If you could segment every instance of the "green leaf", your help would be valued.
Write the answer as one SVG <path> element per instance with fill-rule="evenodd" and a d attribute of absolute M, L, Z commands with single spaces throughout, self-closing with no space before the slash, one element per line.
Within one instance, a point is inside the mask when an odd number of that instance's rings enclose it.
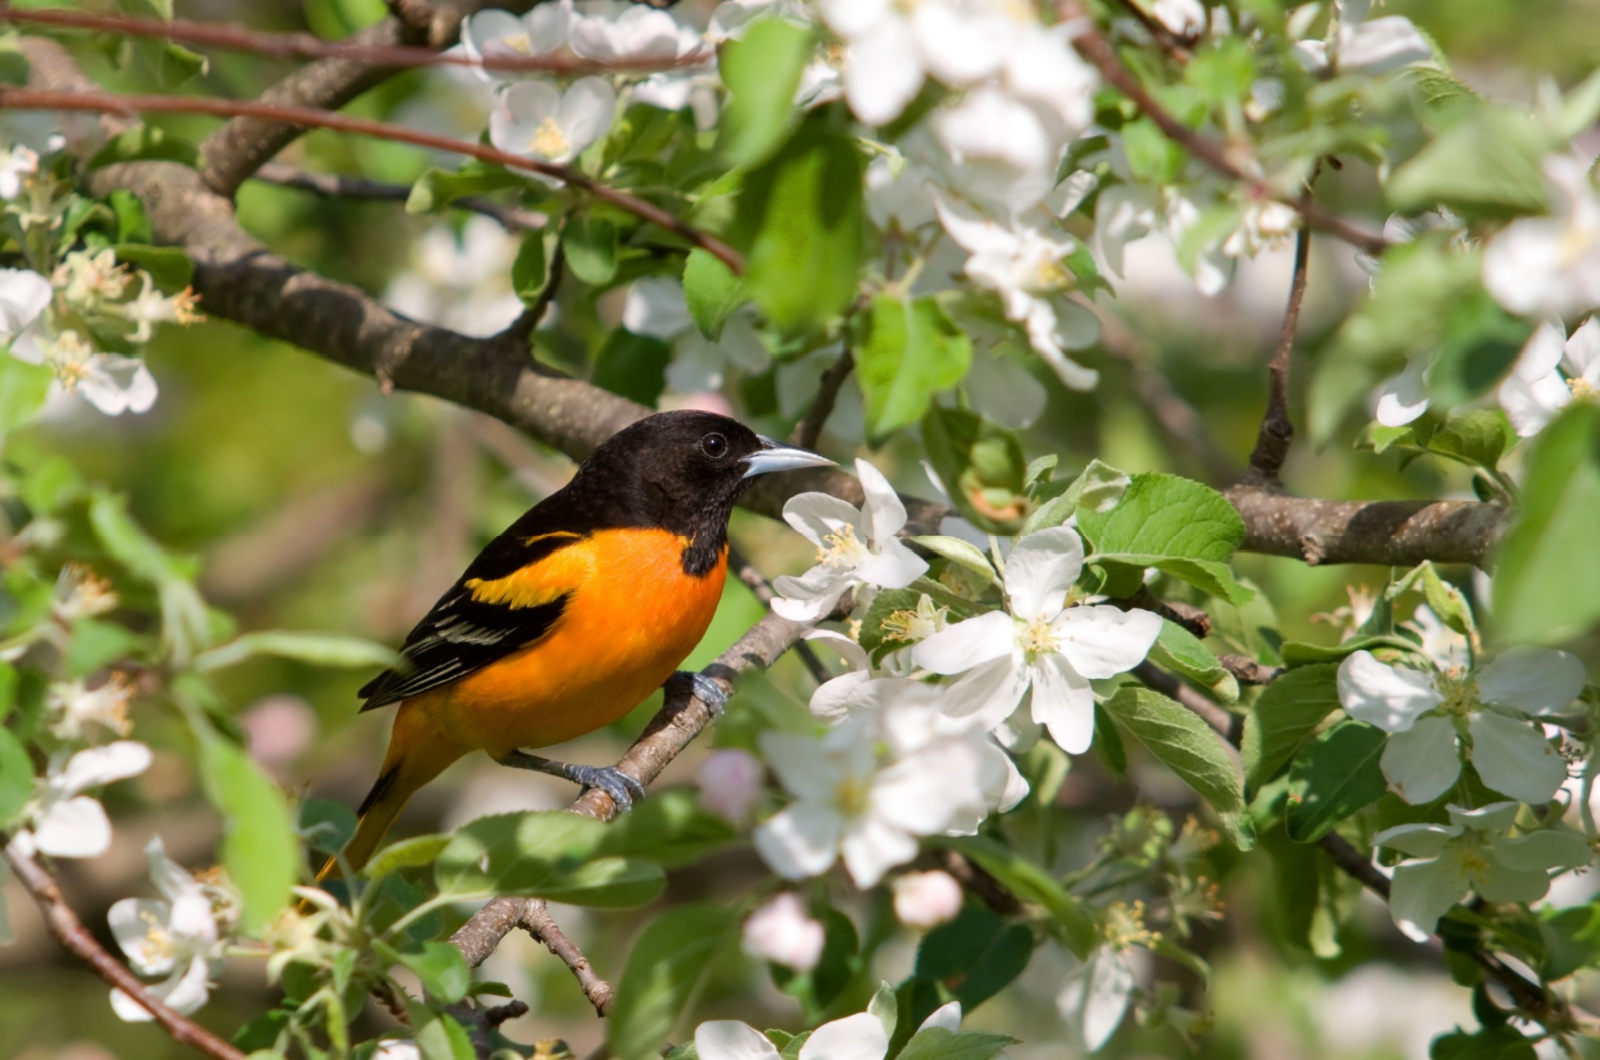
<path fill-rule="evenodd" d="M 1238 698 L 1238 683 L 1231 673 L 1224 669 L 1214 654 L 1197 638 L 1181 626 L 1164 619 L 1161 633 L 1148 656 L 1150 661 L 1171 671 L 1182 675 L 1208 689 L 1228 703 L 1236 702 Z"/>
<path fill-rule="evenodd" d="M 1501 218 L 1547 211 L 1548 193 L 1541 166 L 1545 154 L 1557 145 L 1552 135 L 1524 113 L 1505 108 L 1486 107 L 1442 133 L 1392 174 L 1384 191 L 1392 209 L 1409 215 L 1445 206 L 1474 218 Z"/>
<path fill-rule="evenodd" d="M 1212 805 L 1236 846 L 1245 851 L 1253 844 L 1253 835 L 1243 811 L 1245 807 L 1238 774 L 1222 738 L 1197 716 L 1174 701 L 1150 689 L 1129 685 L 1121 688 L 1103 704 L 1105 711 L 1157 758 Z"/>
<path fill-rule="evenodd" d="M 661 339 L 636 334 L 619 327 L 612 331 L 597 356 L 591 380 L 595 385 L 647 406 L 653 406 L 665 387 L 665 371 L 671 359 L 671 347 Z"/>
<path fill-rule="evenodd" d="M 607 1023 L 607 1048 L 619 1060 L 653 1060 L 707 973 L 712 962 L 737 931 L 738 915 L 731 906 L 707 903 L 676 906 L 652 922 L 641 935 L 625 965 Z"/>
<path fill-rule="evenodd" d="M 1501 457 L 1518 441 L 1517 436 L 1504 412 L 1500 410 L 1477 409 L 1464 412 L 1451 412 L 1443 426 L 1430 435 L 1425 447 L 1429 450 L 1470 465 L 1495 470 Z"/>
<path fill-rule="evenodd" d="M 441 834 L 429 834 L 409 838 L 389 845 L 379 852 L 362 870 L 362 875 L 369 879 L 378 879 L 404 868 L 417 867 L 432 864 L 449 844 L 452 836 Z"/>
<path fill-rule="evenodd" d="M 472 160 L 466 163 L 458 170 L 431 168 L 425 171 L 413 185 L 405 205 L 406 212 L 413 214 L 427 214 L 439 212 L 460 198 L 521 186 L 525 183 L 524 178 L 500 166 Z"/>
<path fill-rule="evenodd" d="M 1150 118 L 1139 118 L 1122 124 L 1121 133 L 1130 174 L 1141 183 L 1162 185 L 1174 183 L 1186 164 L 1187 157 L 1183 149 L 1166 136 Z"/>
<path fill-rule="evenodd" d="M 1107 512 L 1119 504 L 1131 480 L 1129 474 L 1094 458 L 1064 491 L 1035 506 L 1022 525 L 1019 536 L 1062 524 L 1076 512 L 1079 507 L 1095 512 Z"/>
<path fill-rule="evenodd" d="M 415 1040 L 423 1060 L 476 1060 L 478 1055 L 465 1029 L 454 1019 L 448 1015 L 440 1014 L 417 1028 Z"/>
<path fill-rule="evenodd" d="M 280 788 L 237 746 L 210 731 L 200 733 L 201 767 L 208 795 L 228 824 L 222 847 L 222 862 L 244 903 L 239 925 L 245 934 L 254 934 L 266 925 L 286 903 L 301 857 L 292 816 Z"/>
<path fill-rule="evenodd" d="M 931 930 L 918 947 L 915 969 L 915 978 L 940 986 L 942 994 L 962 1003 L 963 1010 L 968 1012 L 1009 985 L 1024 971 L 1036 945 L 1033 935 L 1024 924 L 1008 923 L 987 908 L 969 902 L 955 918 Z"/>
<path fill-rule="evenodd" d="M 295 631 L 260 631 L 243 635 L 198 655 L 194 664 L 197 670 L 204 672 L 234 665 L 260 655 L 271 655 L 320 666 L 361 668 L 392 667 L 399 663 L 399 656 L 389 647 L 364 639 L 333 634 Z"/>
<path fill-rule="evenodd" d="M 171 247 L 162 247 L 120 242 L 111 248 L 119 261 L 146 271 L 161 290 L 172 293 L 183 290 L 190 285 L 193 274 L 193 262 L 184 251 Z"/>
<path fill-rule="evenodd" d="M 610 283 L 616 275 L 618 262 L 618 229 L 614 223 L 588 212 L 575 215 L 563 229 L 563 239 L 567 265 L 575 276 L 591 286 L 603 287 Z"/>
<path fill-rule="evenodd" d="M 1424 561 L 1386 591 L 1385 596 L 1391 600 L 1416 587 L 1419 581 L 1429 607 L 1449 628 L 1470 638 L 1476 638 L 1476 629 L 1470 606 L 1461 590 L 1443 580 L 1431 561 Z"/>
<path fill-rule="evenodd" d="M 471 983 L 471 971 L 459 949 L 447 942 L 425 942 L 420 952 L 400 954 L 400 962 L 417 976 L 425 990 L 437 1001 L 447 1005 L 456 1003 L 464 998 Z"/>
<path fill-rule="evenodd" d="M 1434 1039 L 1430 1049 L 1430 1060 L 1535 1060 L 1537 1053 L 1531 1040 L 1510 1025 L 1502 1025 L 1497 1027 L 1482 1029 L 1475 1033 L 1459 1031 Z"/>
<path fill-rule="evenodd" d="M 1253 793 L 1270 780 L 1293 758 L 1323 720 L 1339 706 L 1336 683 L 1337 665 L 1322 664 L 1307 666 L 1285 672 L 1263 689 L 1247 715 L 1241 747 L 1247 791 Z"/>
<path fill-rule="evenodd" d="M 803 70 L 813 50 L 813 35 L 810 28 L 777 18 L 759 20 L 749 27 L 742 39 L 727 41 L 718 58 L 718 71 L 731 95 L 722 117 L 718 146 L 724 156 L 735 166 L 751 166 L 765 159 L 785 138 L 797 112 L 793 103 Z"/>
<path fill-rule="evenodd" d="M 1213 108 L 1222 109 L 1241 104 L 1249 94 L 1258 74 L 1251 48 L 1241 37 L 1225 36 L 1209 42 L 1195 53 L 1183 72 L 1185 81 L 1197 91 L 1201 99 Z"/>
<path fill-rule="evenodd" d="M 1318 663 L 1337 662 L 1358 651 L 1370 651 L 1387 648 L 1414 652 L 1417 648 L 1416 643 L 1395 635 L 1357 636 L 1336 645 L 1322 645 L 1296 641 L 1284 642 L 1280 653 L 1286 666 L 1295 667 Z"/>
<path fill-rule="evenodd" d="M 26 748 L 10 730 L 0 727 L 0 829 L 6 828 L 28 800 L 32 792 L 34 776 L 34 767 Z"/>
<path fill-rule="evenodd" d="M 1289 838 L 1302 843 L 1317 842 L 1343 820 L 1379 799 L 1388 788 L 1378 762 L 1388 735 L 1374 726 L 1348 719 L 1315 737 L 1294 759 L 1289 774 L 1290 802 L 1286 820 Z"/>
<path fill-rule="evenodd" d="M 706 251 L 698 248 L 690 251 L 685 261 L 683 284 L 685 296 L 691 317 L 702 334 L 713 341 L 719 338 L 724 324 L 732 313 L 746 299 L 743 284 L 723 262 Z"/>
<path fill-rule="evenodd" d="M 49 366 L 26 363 L 8 354 L 0 355 L 0 436 L 10 432 L 32 420 L 42 408 L 55 375 Z"/>
<path fill-rule="evenodd" d="M 862 620 L 858 643 L 878 662 L 888 653 L 908 645 L 909 641 L 900 638 L 896 629 L 886 627 L 886 622 L 897 612 L 915 612 L 925 594 L 936 607 L 947 609 L 946 620 L 951 623 L 974 616 L 984 610 L 978 604 L 952 593 L 942 585 L 924 576 L 905 589 L 885 590 L 877 593 Z"/>
<path fill-rule="evenodd" d="M 724 848 L 737 839 L 737 830 L 725 819 L 703 809 L 696 792 L 688 788 L 671 788 L 656 793 L 607 826 L 598 853 L 610 856 L 648 859 L 666 868 L 674 868 L 694 863 L 709 854 Z"/>
<path fill-rule="evenodd" d="M 1221 494 L 1194 481 L 1168 474 L 1146 473 L 1133 476 L 1119 503 L 1108 512 L 1080 511 L 1079 527 L 1096 549 L 1087 561 L 1119 577 L 1130 591 L 1138 587 L 1135 573 L 1153 567 L 1236 604 L 1248 601 L 1255 594 L 1235 580 L 1226 562 L 1244 538 L 1244 525 L 1236 510 Z"/>
<path fill-rule="evenodd" d="M 1006 1035 L 982 1031 L 953 1032 L 941 1027 L 931 1027 L 916 1033 L 898 1055 L 898 1060 L 989 1060 L 1018 1040 Z"/>
<path fill-rule="evenodd" d="M 846 915 L 831 907 L 821 907 L 811 911 L 824 928 L 824 943 L 820 955 L 812 968 L 802 973 L 777 964 L 768 965 L 774 984 L 781 990 L 797 999 L 808 1013 L 822 1011 L 835 1000 L 850 984 L 860 966 L 860 943 L 854 924 Z"/>
<path fill-rule="evenodd" d="M 1567 640 L 1591 628 L 1600 616 L 1600 565 L 1583 560 L 1593 552 L 1595 528 L 1600 525 L 1600 408 L 1589 402 L 1575 402 L 1542 431 L 1527 454 L 1523 493 L 1517 517 L 1501 541 L 1493 583 L 1493 611 L 1497 636 L 1507 643 L 1551 643 Z"/>
<path fill-rule="evenodd" d="M 745 277 L 748 293 L 775 326 L 788 332 L 819 326 L 842 313 L 855 300 L 863 249 L 863 164 L 853 136 L 835 124 L 833 107 L 816 109 L 774 156 L 747 174 L 738 202 L 735 229 L 748 247 Z"/>
<path fill-rule="evenodd" d="M 1429 398 L 1439 406 L 1447 408 L 1463 404 L 1487 393 L 1502 380 L 1533 333 L 1535 323 L 1509 313 L 1480 286 L 1469 290 L 1444 308 L 1427 382 Z"/>
<path fill-rule="evenodd" d="M 1046 909 L 1063 932 L 1064 941 L 1080 958 L 1086 956 L 1095 944 L 1097 933 L 1093 920 L 1078 901 L 1070 895 L 1050 873 L 1027 858 L 987 837 L 973 836 L 950 838 L 932 838 L 928 841 L 955 849 L 994 876 L 1020 899 L 1038 904 Z"/>
<path fill-rule="evenodd" d="M 953 386 L 965 376 L 971 362 L 972 344 L 948 317 L 935 299 L 928 297 L 908 301 L 881 294 L 874 297 L 866 313 L 855 317 L 855 352 L 858 380 L 863 394 L 869 436 L 879 439 L 922 418 L 936 393 Z"/>
<path fill-rule="evenodd" d="M 979 575 L 995 585 L 1000 585 L 1000 580 L 989 559 L 977 546 L 965 539 L 940 535 L 913 536 L 912 541 L 937 555 Z"/>
<path fill-rule="evenodd" d="M 617 857 L 593 857 L 604 840 L 606 827 L 602 822 L 561 811 L 531 811 L 481 818 L 459 829 L 435 861 L 435 877 L 440 894 L 466 896 L 513 895 L 533 896 L 583 905 L 614 908 L 637 906 L 654 898 L 665 884 L 661 869 L 652 863 Z"/>
<path fill-rule="evenodd" d="M 545 249 L 545 234 L 540 230 L 525 235 L 513 263 L 511 274 L 513 289 L 525 306 L 533 306 L 543 294 L 548 277 Z"/>
<path fill-rule="evenodd" d="M 139 654 L 147 645 L 147 639 L 118 623 L 92 619 L 80 619 L 72 625 L 72 637 L 64 659 L 68 675 L 75 678 L 85 677 L 113 662 Z"/>
<path fill-rule="evenodd" d="M 91 157 L 84 169 L 92 170 L 115 164 L 139 161 L 169 161 L 192 167 L 198 164 L 198 152 L 195 144 L 172 135 L 162 129 L 140 124 L 111 138 Z"/>
<path fill-rule="evenodd" d="M 1030 503 L 1024 485 L 1027 462 L 1020 439 L 1014 433 L 971 412 L 936 406 L 930 407 L 921 425 L 929 459 L 960 514 L 987 532 L 1010 535 L 1017 531 Z"/>

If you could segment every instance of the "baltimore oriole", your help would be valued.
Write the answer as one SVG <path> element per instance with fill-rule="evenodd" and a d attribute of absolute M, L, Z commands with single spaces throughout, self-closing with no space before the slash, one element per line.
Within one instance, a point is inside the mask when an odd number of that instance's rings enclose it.
<path fill-rule="evenodd" d="M 475 749 L 504 764 L 550 773 L 605 790 L 624 810 L 642 789 L 616 769 L 551 762 L 522 750 L 562 743 L 619 719 L 669 679 L 708 628 L 720 598 L 727 567 L 727 526 L 733 505 L 751 478 L 764 473 L 831 464 L 824 456 L 764 439 L 730 418 L 705 412 L 680 411 L 655 414 L 620 431 L 594 451 L 567 485 L 536 505 L 490 543 L 409 634 L 400 652 L 408 666 L 384 672 L 360 690 L 364 711 L 399 703 L 387 752 L 376 782 L 359 808 L 359 823 L 342 856 L 352 870 L 365 865 L 411 795 L 455 761 Z M 338 870 L 332 858 L 317 876 L 320 881 Z"/>

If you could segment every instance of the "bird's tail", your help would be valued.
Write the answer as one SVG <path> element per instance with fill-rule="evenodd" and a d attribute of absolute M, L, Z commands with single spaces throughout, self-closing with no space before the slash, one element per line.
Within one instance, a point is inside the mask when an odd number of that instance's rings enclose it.
<path fill-rule="evenodd" d="M 318 885 L 342 872 L 341 861 L 354 873 L 366 865 L 413 794 L 464 754 L 466 750 L 438 725 L 420 699 L 402 702 L 397 713 L 388 750 L 377 780 L 359 807 L 357 829 L 343 849 L 341 857 L 330 857 L 315 877 Z"/>

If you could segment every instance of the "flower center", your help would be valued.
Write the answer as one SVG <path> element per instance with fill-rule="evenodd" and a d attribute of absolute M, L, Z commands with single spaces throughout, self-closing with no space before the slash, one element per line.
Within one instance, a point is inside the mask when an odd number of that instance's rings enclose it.
<path fill-rule="evenodd" d="M 532 42 L 528 33 L 518 33 L 502 38 L 500 42 L 508 49 L 522 55 L 532 55 Z"/>
<path fill-rule="evenodd" d="M 1040 655 L 1058 652 L 1057 632 L 1052 629 L 1049 621 L 1042 617 L 1035 617 L 1024 625 L 1019 624 L 1018 643 L 1030 660 Z"/>
<path fill-rule="evenodd" d="M 1586 379 L 1580 376 L 1575 376 L 1568 380 L 1573 400 L 1582 400 L 1595 398 L 1599 393 L 1595 386 Z"/>
<path fill-rule="evenodd" d="M 1478 705 L 1478 696 L 1475 682 L 1470 675 L 1462 675 L 1461 671 L 1454 668 L 1447 673 L 1439 675 L 1436 679 L 1436 685 L 1444 700 L 1439 709 L 1444 714 L 1463 718 L 1470 716 Z"/>
<path fill-rule="evenodd" d="M 533 152 L 546 158 L 554 158 L 566 154 L 570 147 L 570 142 L 553 116 L 547 116 L 539 125 L 528 143 L 529 149 Z"/>
<path fill-rule="evenodd" d="M 825 536 L 818 550 L 816 562 L 840 569 L 847 569 L 856 566 L 868 554 L 865 545 L 857 538 L 854 525 L 846 524 L 836 531 Z"/>
<path fill-rule="evenodd" d="M 173 955 L 173 948 L 170 934 L 153 913 L 147 910 L 139 913 L 139 918 L 147 925 L 145 938 L 140 943 L 141 956 L 146 964 L 154 964 L 163 959 L 170 959 Z"/>
<path fill-rule="evenodd" d="M 1131 903 L 1116 902 L 1107 909 L 1105 925 L 1103 931 L 1107 941 L 1113 950 L 1122 951 L 1134 946 L 1152 947 L 1161 939 L 1160 933 L 1147 927 L 1145 923 L 1145 906 L 1142 901 L 1136 900 Z"/>
<path fill-rule="evenodd" d="M 865 813 L 868 808 L 870 787 L 864 778 L 851 775 L 840 780 L 835 790 L 835 798 L 842 815 L 846 817 L 855 817 Z"/>
<path fill-rule="evenodd" d="M 1039 290 L 1054 290 L 1070 286 L 1074 278 L 1072 273 L 1056 258 L 1043 258 L 1038 262 L 1033 279 L 1034 289 Z"/>

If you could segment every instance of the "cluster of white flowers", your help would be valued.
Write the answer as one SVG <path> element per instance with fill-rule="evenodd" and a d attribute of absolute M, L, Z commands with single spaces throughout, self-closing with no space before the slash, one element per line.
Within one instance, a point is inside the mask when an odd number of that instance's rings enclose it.
<path fill-rule="evenodd" d="M 884 1060 L 890 1044 L 890 1031 L 874 1012 L 863 1012 L 826 1023 L 811 1032 L 797 1051 L 798 1060 Z M 724 1020 L 703 1023 L 694 1031 L 694 1047 L 701 1060 L 780 1060 L 780 1051 L 763 1033 L 740 1021 Z M 920 1026 L 904 1048 L 918 1051 L 917 1036 L 936 1027 L 955 1034 L 959 1029 L 962 1013 L 959 1002 L 951 1002 L 934 1011 Z"/>
<path fill-rule="evenodd" d="M 148 411 L 157 396 L 156 383 L 140 358 L 131 352 L 149 341 L 158 323 L 190 324 L 200 319 L 191 289 L 164 296 L 149 273 L 118 262 L 112 249 L 68 251 L 54 266 L 39 264 L 49 275 L 30 269 L 0 269 L 0 340 L 19 361 L 51 368 L 57 391 L 78 395 L 105 415 Z M 28 147 L 0 147 L 0 200 L 24 231 L 38 230 L 48 234 L 58 227 L 67 198 L 57 194 L 54 180 L 39 175 L 39 155 Z M 107 352 L 97 348 L 95 336 L 117 335 L 124 352 Z"/>
<path fill-rule="evenodd" d="M 1093 739 L 1094 700 L 1090 681 L 1126 672 L 1144 659 L 1162 628 L 1155 613 L 1071 601 L 1085 559 L 1082 540 L 1071 527 L 1054 527 L 1024 536 L 1009 549 L 1001 581 L 1007 606 L 950 624 L 924 593 L 916 609 L 894 617 L 907 647 L 885 658 L 878 672 L 852 637 L 819 630 L 811 636 L 834 646 L 853 669 L 821 685 L 810 700 L 813 715 L 832 726 L 820 736 L 768 732 L 762 739 L 763 754 L 794 802 L 756 829 L 756 847 L 779 874 L 794 880 L 824 872 L 841 857 L 858 886 L 872 886 L 891 868 L 915 857 L 918 836 L 971 834 L 989 814 L 1012 808 L 1029 790 L 1003 746 L 1026 747 L 1043 727 L 1067 752 L 1082 753 Z M 862 509 L 820 492 L 798 495 L 785 506 L 785 519 L 818 547 L 818 563 L 802 577 L 778 579 L 774 611 L 795 621 L 814 621 L 830 613 L 846 591 L 856 590 L 858 609 L 878 590 L 908 587 L 929 569 L 896 535 L 906 522 L 906 511 L 882 472 L 860 459 L 856 464 L 866 500 Z M 1017 716 L 1028 692 L 1032 720 Z M 907 893 L 908 910 L 931 903 Z M 907 914 L 933 924 L 933 912 Z"/>

